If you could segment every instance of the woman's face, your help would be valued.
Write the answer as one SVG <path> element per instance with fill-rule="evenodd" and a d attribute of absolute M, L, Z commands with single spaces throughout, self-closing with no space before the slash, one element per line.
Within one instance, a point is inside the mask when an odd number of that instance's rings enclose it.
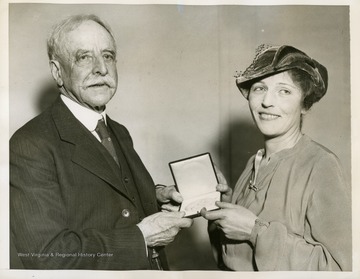
<path fill-rule="evenodd" d="M 282 72 L 271 76 L 267 77 L 253 84 L 250 89 L 249 96 L 249 105 L 254 121 L 259 129 L 266 138 L 288 137 L 296 133 L 300 133 L 300 128 L 301 114 L 307 112 L 302 107 L 302 91 L 300 87 L 294 83 L 290 75 L 286 72 Z"/>

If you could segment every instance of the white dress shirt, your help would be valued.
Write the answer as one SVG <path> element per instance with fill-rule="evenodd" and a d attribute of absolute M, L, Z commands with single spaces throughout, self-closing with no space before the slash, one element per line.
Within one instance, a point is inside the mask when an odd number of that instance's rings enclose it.
<path fill-rule="evenodd" d="M 95 111 L 85 107 L 74 101 L 68 97 L 62 94 L 60 96 L 62 100 L 75 117 L 101 142 L 101 140 L 99 136 L 95 130 L 99 119 L 103 118 L 106 125 L 106 114 L 105 109 L 103 112 L 99 113 Z"/>

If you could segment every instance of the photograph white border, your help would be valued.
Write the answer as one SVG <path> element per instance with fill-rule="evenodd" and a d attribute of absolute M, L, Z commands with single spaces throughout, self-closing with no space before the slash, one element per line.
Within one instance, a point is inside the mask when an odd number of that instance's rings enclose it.
<path fill-rule="evenodd" d="M 0 111 L 2 133 L 1 137 L 0 164 L 1 169 L 0 182 L 0 195 L 1 199 L 0 206 L 1 233 L 0 242 L 0 278 L 71 278 L 77 278 L 81 277 L 92 278 L 144 278 L 144 276 L 155 276 L 159 278 L 205 278 L 209 279 L 228 278 L 275 278 L 360 278 L 360 262 L 359 247 L 360 243 L 359 208 L 360 186 L 359 174 L 360 166 L 359 161 L 360 157 L 359 136 L 360 131 L 358 105 L 360 101 L 359 94 L 360 90 L 358 81 L 359 75 L 359 46 L 360 34 L 359 30 L 360 22 L 360 1 L 340 1 L 310 0 L 296 1 L 274 0 L 266 1 L 262 0 L 248 1 L 205 0 L 169 1 L 100 1 L 23 1 L 0 1 L 0 34 L 1 38 L 0 65 L 0 86 L 1 106 Z M 155 271 L 88 271 L 76 270 L 72 271 L 66 270 L 49 271 L 41 270 L 9 270 L 9 241 L 9 202 L 8 198 L 9 194 L 8 184 L 9 178 L 8 160 L 9 118 L 9 80 L 8 71 L 9 67 L 8 30 L 8 14 L 9 3 L 57 3 L 72 4 L 99 3 L 104 4 L 108 3 L 115 4 L 163 4 L 192 5 L 222 5 L 226 4 L 247 5 L 350 5 L 351 55 L 351 97 L 352 159 L 352 176 L 353 232 L 353 272 L 266 272 L 256 273 L 240 272 L 204 271 L 159 272 Z"/>

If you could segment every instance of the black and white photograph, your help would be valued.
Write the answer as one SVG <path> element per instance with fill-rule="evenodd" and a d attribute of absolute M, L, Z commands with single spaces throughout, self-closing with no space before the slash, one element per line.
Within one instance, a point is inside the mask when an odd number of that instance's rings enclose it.
<path fill-rule="evenodd" d="M 359 236 L 359 151 L 357 76 L 359 30 L 354 28 L 359 16 L 359 3 L 352 1 L 240 1 L 110 1 L 105 3 L 84 1 L 11 1 L 1 4 L 1 22 L 7 25 L 1 29 L 3 70 L 5 74 L 1 78 L 1 123 L 4 133 L 1 139 L 1 243 L 0 278 L 7 278 L 142 278 L 153 275 L 162 278 L 306 278 L 358 278 L 360 269 Z M 204 154 L 209 161 L 198 166 Z M 196 197 L 196 209 L 190 207 Z"/>

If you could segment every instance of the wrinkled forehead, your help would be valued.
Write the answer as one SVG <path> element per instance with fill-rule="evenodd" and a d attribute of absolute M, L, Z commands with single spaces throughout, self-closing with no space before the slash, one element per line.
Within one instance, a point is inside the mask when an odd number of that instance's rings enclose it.
<path fill-rule="evenodd" d="M 60 46 L 65 49 L 67 53 L 72 53 L 78 49 L 89 50 L 99 50 L 97 51 L 109 50 L 116 53 L 116 48 L 115 41 L 112 35 L 102 26 L 96 22 L 89 20 L 90 21 L 85 21 L 72 28 L 67 30 L 63 30 L 60 40 Z"/>

